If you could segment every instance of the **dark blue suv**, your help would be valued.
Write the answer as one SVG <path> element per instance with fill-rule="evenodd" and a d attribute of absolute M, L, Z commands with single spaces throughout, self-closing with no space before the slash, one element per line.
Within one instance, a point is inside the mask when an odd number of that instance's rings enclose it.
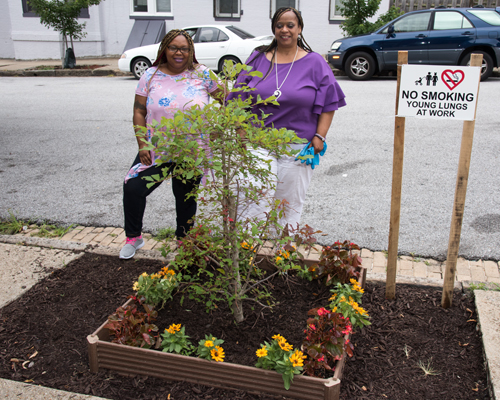
<path fill-rule="evenodd" d="M 334 67 L 344 71 L 352 80 L 366 80 L 371 78 L 374 73 L 397 69 L 398 50 L 407 50 L 409 64 L 460 65 L 469 65 L 471 52 L 483 54 L 483 63 L 481 73 L 481 80 L 485 80 L 491 75 L 493 68 L 499 66 L 500 58 L 500 6 L 495 9 L 478 7 L 470 8 L 439 8 L 410 12 L 399 17 L 373 33 L 336 40 L 328 53 L 328 61 Z"/>

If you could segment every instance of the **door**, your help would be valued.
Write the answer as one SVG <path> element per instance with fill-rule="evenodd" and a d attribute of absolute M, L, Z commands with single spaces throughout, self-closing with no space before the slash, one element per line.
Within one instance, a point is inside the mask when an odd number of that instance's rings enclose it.
<path fill-rule="evenodd" d="M 435 11 L 433 27 L 429 34 L 429 45 L 428 50 L 429 60 L 429 64 L 442 65 L 458 65 L 459 58 L 464 49 L 468 47 L 474 43 L 476 39 L 476 29 L 468 19 L 459 12 L 442 10 L 444 11 Z"/>
<path fill-rule="evenodd" d="M 408 62 L 411 64 L 428 64 L 428 47 L 429 25 L 431 17 L 431 11 L 426 11 L 405 16 L 399 19 L 393 24 L 394 30 L 387 28 L 383 30 L 386 34 L 385 38 L 380 44 L 385 65 L 391 69 L 395 69 L 397 65 L 398 51 L 404 50 L 408 52 Z"/>
<path fill-rule="evenodd" d="M 229 44 L 229 37 L 219 29 L 214 27 L 202 27 L 197 34 L 195 44 L 196 57 L 199 62 L 212 69 L 217 69 L 219 60 L 223 55 L 227 53 L 227 49 Z"/>

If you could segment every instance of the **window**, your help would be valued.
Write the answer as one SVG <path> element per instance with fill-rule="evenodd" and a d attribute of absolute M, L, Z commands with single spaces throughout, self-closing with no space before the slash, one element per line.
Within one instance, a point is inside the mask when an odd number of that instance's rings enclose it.
<path fill-rule="evenodd" d="M 229 37 L 225 33 L 220 30 L 216 28 L 209 27 L 205 27 L 201 29 L 199 37 L 199 42 L 203 43 L 216 42 L 221 42 L 229 40 Z"/>
<path fill-rule="evenodd" d="M 297 9 L 298 11 L 299 7 L 299 0 L 271 0 L 270 15 L 271 19 L 277 9 L 284 7 L 292 7 Z"/>
<path fill-rule="evenodd" d="M 214 0 L 214 17 L 231 18 L 240 18 L 240 0 Z"/>
<path fill-rule="evenodd" d="M 500 26 L 500 16 L 496 11 L 492 10 L 485 10 L 476 9 L 472 10 L 468 10 L 466 11 L 474 15 L 482 20 L 487 23 L 494 26 Z"/>
<path fill-rule="evenodd" d="M 449 11 L 445 12 L 436 12 L 434 20 L 434 30 L 464 29 L 473 28 L 472 24 L 464 17 L 461 13 L 453 11 Z"/>
<path fill-rule="evenodd" d="M 422 13 L 412 14 L 404 17 L 398 20 L 393 24 L 394 28 L 394 33 L 409 32 L 420 31 L 424 31 L 429 29 L 429 23 L 431 12 L 424 12 Z M 387 27 L 380 33 L 388 33 L 388 27 Z"/>
<path fill-rule="evenodd" d="M 329 19 L 332 20 L 343 20 L 343 18 L 340 11 L 340 7 L 342 7 L 342 0 L 330 0 L 330 6 Z"/>
<path fill-rule="evenodd" d="M 131 7 L 131 14 L 135 16 L 153 16 L 157 15 L 162 16 L 172 16 L 172 11 L 171 0 L 132 0 Z"/>
<path fill-rule="evenodd" d="M 22 0 L 23 16 L 24 17 L 38 17 L 38 15 L 34 12 L 33 7 L 29 4 L 29 0 Z M 79 18 L 90 18 L 89 11 L 88 7 L 83 7 L 80 12 Z"/>
<path fill-rule="evenodd" d="M 242 39 L 251 39 L 255 37 L 255 36 L 241 29 L 234 26 L 226 26 L 227 29 L 234 33 Z"/>

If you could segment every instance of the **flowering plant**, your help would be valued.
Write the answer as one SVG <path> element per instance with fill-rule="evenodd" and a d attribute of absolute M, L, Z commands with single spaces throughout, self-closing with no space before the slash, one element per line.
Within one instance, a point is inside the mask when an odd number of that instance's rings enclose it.
<path fill-rule="evenodd" d="M 272 337 L 273 341 L 271 343 L 265 342 L 256 352 L 258 359 L 256 366 L 257 367 L 269 370 L 274 370 L 281 374 L 284 382 L 285 389 L 288 390 L 293 380 L 294 374 L 300 374 L 303 368 L 305 357 L 301 351 L 293 349 L 293 346 L 289 344 L 283 336 L 277 334 Z"/>
<path fill-rule="evenodd" d="M 133 290 L 137 291 L 137 297 L 144 297 L 146 303 L 154 307 L 161 303 L 160 309 L 163 307 L 166 301 L 172 298 L 172 292 L 178 285 L 175 272 L 167 267 L 163 267 L 159 272 L 149 275 L 145 272 L 139 276 L 138 281 L 134 282 L 133 286 Z"/>
<path fill-rule="evenodd" d="M 185 327 L 180 324 L 171 324 L 161 335 L 162 339 L 163 339 L 161 343 L 162 351 L 166 352 L 173 353 L 181 354 L 187 356 L 191 355 L 195 349 L 193 345 L 188 341 L 189 337 L 185 333 Z"/>
<path fill-rule="evenodd" d="M 351 326 L 348 320 L 338 313 L 332 312 L 324 308 L 314 308 L 307 313 L 312 317 L 307 319 L 307 327 L 305 331 L 306 337 L 303 342 L 302 346 L 308 357 L 305 363 L 305 374 L 312 376 L 317 376 L 318 372 L 323 369 L 329 371 L 333 370 L 333 365 L 335 361 L 340 359 L 344 351 L 351 357 L 353 354 L 353 344 L 344 336 L 352 331 Z"/>
<path fill-rule="evenodd" d="M 210 335 L 205 335 L 205 339 L 200 340 L 197 350 L 196 350 L 198 357 L 206 359 L 211 361 L 212 360 L 219 362 L 223 362 L 224 360 L 225 354 L 223 349 L 220 345 L 225 341 L 217 338 Z"/>
<path fill-rule="evenodd" d="M 337 283 L 336 287 L 330 290 L 333 294 L 330 298 L 330 307 L 333 312 L 338 312 L 348 319 L 354 329 L 372 324 L 369 321 L 369 315 L 364 309 L 359 306 L 364 290 L 359 285 L 358 281 L 355 279 L 351 279 L 349 284 L 345 284 Z"/>
<path fill-rule="evenodd" d="M 359 246 L 348 241 L 341 242 L 337 241 L 331 246 L 327 246 L 323 247 L 319 262 L 309 268 L 314 278 L 323 279 L 326 285 L 336 282 L 347 283 L 352 278 L 359 278 L 359 272 L 355 269 L 360 266 L 362 261 L 360 256 L 353 251 L 359 250 Z"/>
<path fill-rule="evenodd" d="M 152 332 L 158 332 L 158 327 L 151 323 L 157 318 L 157 313 L 152 306 L 145 304 L 140 299 L 134 298 L 135 302 L 125 307 L 120 307 L 112 315 L 108 317 L 108 323 L 103 327 L 108 329 L 112 338 L 112 342 L 115 343 L 138 347 L 149 348 L 155 343 L 155 337 Z M 146 312 L 142 312 L 137 309 L 137 302 L 143 305 Z"/>

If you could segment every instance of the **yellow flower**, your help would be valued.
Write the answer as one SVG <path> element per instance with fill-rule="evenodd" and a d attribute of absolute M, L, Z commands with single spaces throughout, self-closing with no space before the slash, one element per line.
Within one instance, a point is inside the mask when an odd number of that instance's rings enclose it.
<path fill-rule="evenodd" d="M 181 324 L 171 324 L 168 329 L 166 329 L 167 332 L 171 334 L 174 334 L 181 329 Z"/>
<path fill-rule="evenodd" d="M 141 276 L 146 277 L 149 275 L 145 272 L 142 274 L 141 275 Z"/>
<path fill-rule="evenodd" d="M 138 291 L 139 289 L 139 284 L 136 280 L 136 282 L 134 282 L 132 290 L 133 289 L 134 291 Z"/>
<path fill-rule="evenodd" d="M 280 347 L 283 351 L 287 351 L 287 352 L 292 350 L 293 348 L 294 347 L 285 341 L 280 341 L 282 342 L 278 342 L 278 343 Z"/>
<path fill-rule="evenodd" d="M 208 340 L 206 340 L 204 344 L 204 346 L 209 348 L 214 346 L 214 343 L 212 341 Z"/>
<path fill-rule="evenodd" d="M 333 294 L 329 299 L 329 301 L 331 301 L 335 300 L 335 299 L 337 296 L 337 294 Z"/>
<path fill-rule="evenodd" d="M 351 280 L 350 278 L 350 283 L 355 286 L 360 284 L 358 282 L 356 279 L 352 278 Z"/>
<path fill-rule="evenodd" d="M 266 346 L 263 346 L 263 347 L 257 350 L 256 353 L 257 357 L 259 357 L 259 358 L 267 356 L 268 353 L 266 349 Z"/>
<path fill-rule="evenodd" d="M 251 246 L 246 242 L 242 242 L 241 245 L 242 248 L 247 250 L 250 249 Z"/>
<path fill-rule="evenodd" d="M 272 339 L 273 339 L 279 342 L 279 341 L 284 340 L 285 342 L 285 338 L 280 335 L 281 334 L 277 334 L 273 336 Z"/>
<path fill-rule="evenodd" d="M 306 358 L 301 351 L 297 350 L 292 354 L 289 359 L 292 363 L 293 367 L 297 367 L 298 366 L 302 367 L 303 365 L 303 360 Z"/>
<path fill-rule="evenodd" d="M 151 274 L 151 279 L 158 279 L 162 276 L 160 274 Z"/>
<path fill-rule="evenodd" d="M 332 312 L 336 312 L 337 311 L 337 307 L 334 307 L 332 310 Z"/>
<path fill-rule="evenodd" d="M 276 256 L 276 262 L 280 262 L 283 258 L 278 256 L 277 258 Z"/>
<path fill-rule="evenodd" d="M 219 362 L 223 362 L 223 360 L 225 356 L 223 348 L 219 346 L 216 346 L 215 348 L 211 350 L 211 356 L 214 361 Z"/>

